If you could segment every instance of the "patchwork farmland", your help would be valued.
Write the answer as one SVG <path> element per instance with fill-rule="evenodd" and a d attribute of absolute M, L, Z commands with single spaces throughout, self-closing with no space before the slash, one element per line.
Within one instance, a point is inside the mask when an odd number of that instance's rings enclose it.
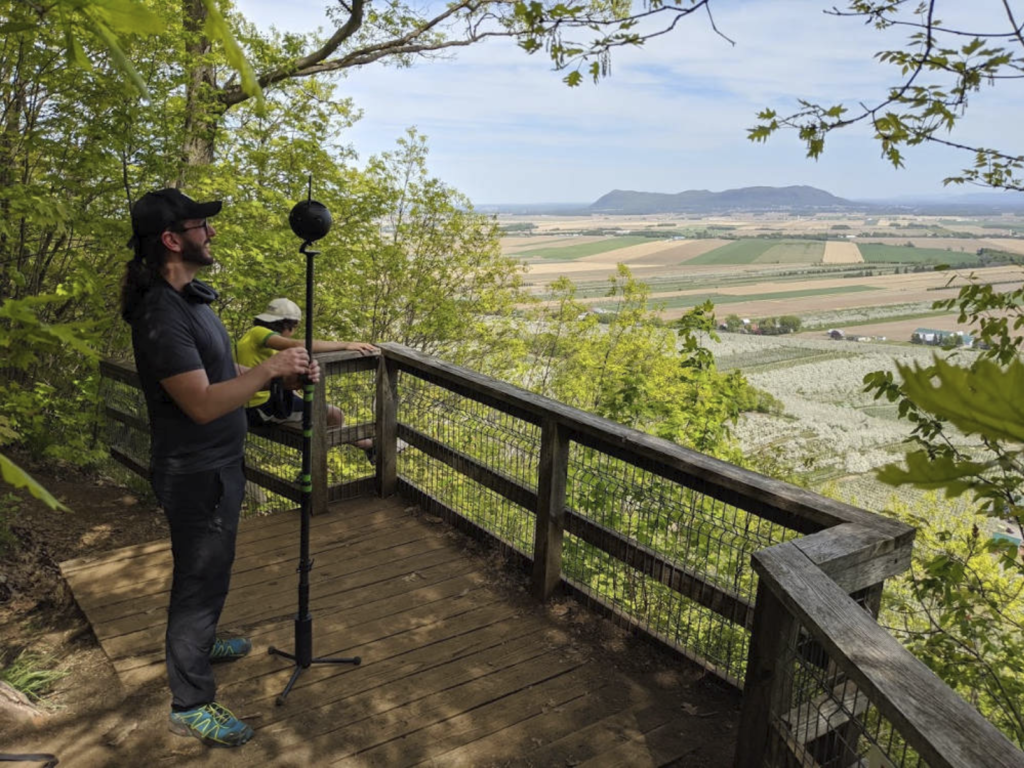
<path fill-rule="evenodd" d="M 567 276 L 577 285 L 577 296 L 585 303 L 608 310 L 608 281 L 621 263 L 650 288 L 650 303 L 669 321 L 708 299 L 723 307 L 723 313 L 753 318 L 783 314 L 800 316 L 806 325 L 820 326 L 827 315 L 836 317 L 835 327 L 873 327 L 903 319 L 935 316 L 931 303 L 954 295 L 973 270 L 979 280 L 1005 288 L 1020 284 L 1024 272 L 1006 260 L 1024 255 L 1024 217 L 979 220 L 977 238 L 970 238 L 966 221 L 917 216 L 876 218 L 848 215 L 794 217 L 778 215 L 696 218 L 671 216 L 548 218 L 536 221 L 535 235 L 512 234 L 503 243 L 503 252 L 524 264 L 526 284 L 542 302 L 548 298 L 548 287 L 557 277 Z M 901 340 L 902 328 L 874 333 Z"/>

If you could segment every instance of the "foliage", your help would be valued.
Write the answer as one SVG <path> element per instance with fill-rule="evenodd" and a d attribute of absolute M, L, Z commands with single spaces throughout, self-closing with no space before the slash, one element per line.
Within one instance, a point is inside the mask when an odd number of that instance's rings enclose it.
<path fill-rule="evenodd" d="M 955 130 L 966 111 L 971 97 L 985 85 L 992 86 L 1024 75 L 1024 37 L 1009 4 L 1005 4 L 1004 30 L 983 30 L 946 28 L 940 19 L 938 0 L 849 0 L 846 11 L 832 10 L 833 15 L 858 18 L 880 30 L 899 27 L 911 30 L 905 47 L 881 51 L 875 58 L 896 68 L 902 83 L 890 89 L 886 98 L 873 104 L 860 103 L 852 113 L 843 103 L 821 104 L 800 99 L 800 111 L 782 118 L 775 109 L 767 108 L 758 115 L 759 123 L 748 132 L 750 140 L 762 142 L 781 129 L 793 129 L 805 145 L 808 157 L 818 158 L 824 150 L 826 137 L 833 131 L 863 122 L 870 124 L 884 156 L 896 169 L 904 166 L 904 149 L 927 143 L 951 148 L 972 155 L 972 164 L 943 182 L 947 184 L 972 184 L 1001 189 L 1024 191 L 1019 175 L 1024 165 L 1024 157 L 976 143 L 964 144 L 945 137 Z"/>
<path fill-rule="evenodd" d="M 743 408 L 759 402 L 740 372 L 720 373 L 705 342 L 715 340 L 713 306 L 708 302 L 691 309 L 671 329 L 656 321 L 657 307 L 649 307 L 649 287 L 635 280 L 626 265 L 619 265 L 617 275 L 610 279 L 609 297 L 612 310 L 600 316 L 576 300 L 576 287 L 565 277 L 551 285 L 555 301 L 546 318 L 538 321 L 540 330 L 531 343 L 531 356 L 536 362 L 525 383 L 532 389 L 560 401 L 709 454 L 740 461 L 739 450 L 729 436 L 729 425 L 735 422 Z"/>
<path fill-rule="evenodd" d="M 128 334 L 114 307 L 125 260 L 129 206 L 143 191 L 164 186 L 179 176 L 189 105 L 183 97 L 184 55 L 192 34 L 182 26 L 178 2 L 163 0 L 147 5 L 162 21 L 160 32 L 125 36 L 120 42 L 146 83 L 150 101 L 140 104 L 130 87 L 127 74 L 85 36 L 80 42 L 94 66 L 87 73 L 62 66 L 64 38 L 53 24 L 37 24 L 8 35 L 0 62 L 0 96 L 9 107 L 0 116 L 0 311 L 0 344 L 5 362 L 0 374 L 0 435 L 36 455 L 84 464 L 97 456 L 97 380 L 92 349 L 115 356 L 128 354 Z M 187 192 L 200 199 L 225 199 L 214 250 L 219 265 L 206 274 L 223 296 L 217 308 L 234 336 L 244 331 L 269 299 L 282 294 L 303 300 L 305 264 L 285 220 L 294 201 L 305 197 L 307 173 L 315 168 L 314 193 L 336 213 L 336 225 L 317 260 L 318 335 L 400 341 L 465 359 L 517 343 L 512 304 L 522 299 L 517 265 L 501 256 L 493 221 L 474 213 L 464 197 L 427 174 L 425 138 L 412 133 L 393 155 L 371 160 L 365 172 L 348 166 L 353 154 L 340 140 L 359 114 L 329 81 L 284 79 L 261 105 L 246 100 L 215 125 L 221 153 L 208 164 L 191 170 Z M 295 35 L 262 35 L 239 19 L 233 20 L 255 67 L 275 67 L 296 54 L 309 41 Z M 224 54 L 210 50 L 204 59 L 230 70 Z"/>
<path fill-rule="evenodd" d="M 971 513 L 953 514 L 948 506 L 934 499 L 929 503 L 913 510 L 895 502 L 889 508 L 903 521 L 918 527 L 912 567 L 903 577 L 888 586 L 881 620 L 911 651 L 1019 745 L 1024 745 L 1024 713 L 1021 709 L 1024 692 L 1024 571 L 1006 564 L 1015 562 L 1016 545 L 991 538 L 990 527 L 980 523 Z"/>

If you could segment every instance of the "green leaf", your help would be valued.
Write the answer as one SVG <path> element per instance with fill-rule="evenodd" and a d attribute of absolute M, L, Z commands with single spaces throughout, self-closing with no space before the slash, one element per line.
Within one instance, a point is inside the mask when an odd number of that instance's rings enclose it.
<path fill-rule="evenodd" d="M 160 33 L 166 28 L 160 17 L 136 0 L 93 0 L 90 4 L 90 12 L 100 17 L 105 25 L 113 31 L 118 33 L 147 35 Z"/>
<path fill-rule="evenodd" d="M 882 482 L 892 486 L 910 485 L 927 490 L 945 490 L 947 497 L 953 498 L 971 489 L 975 484 L 966 478 L 976 478 L 992 466 L 993 462 L 981 463 L 966 461 L 958 462 L 948 455 L 931 456 L 925 451 L 915 451 L 906 456 L 906 470 L 897 464 L 886 465 L 877 471 L 876 476 Z"/>
<path fill-rule="evenodd" d="M 146 84 L 125 54 L 113 32 L 102 22 L 96 19 L 87 18 L 89 27 L 105 44 L 114 64 L 126 74 L 139 93 L 145 98 L 149 99 L 149 91 Z"/>
<path fill-rule="evenodd" d="M 966 434 L 977 434 L 992 440 L 1008 440 L 1014 442 L 1024 442 L 1024 401 L 1019 394 L 1024 391 L 1024 365 L 1017 358 L 1004 368 L 989 360 L 979 360 L 971 369 L 953 365 L 935 355 L 933 367 L 926 368 L 897 365 L 904 382 L 903 388 L 908 398 L 930 413 L 953 424 Z"/>
<path fill-rule="evenodd" d="M 4 24 L 0 24 L 0 34 L 7 35 L 35 29 L 37 25 L 31 22 L 9 22 Z"/>
<path fill-rule="evenodd" d="M 206 23 L 206 34 L 212 39 L 218 40 L 222 43 L 228 63 L 241 75 L 242 90 L 248 95 L 257 97 L 257 109 L 264 109 L 263 94 L 254 70 L 248 61 L 226 21 L 222 16 L 215 0 L 203 0 L 208 12 Z"/>
<path fill-rule="evenodd" d="M 16 488 L 26 488 L 32 496 L 40 500 L 52 509 L 64 511 L 69 511 L 67 507 L 59 501 L 27 473 L 4 455 L 0 453 L 0 474 L 5 482 Z"/>

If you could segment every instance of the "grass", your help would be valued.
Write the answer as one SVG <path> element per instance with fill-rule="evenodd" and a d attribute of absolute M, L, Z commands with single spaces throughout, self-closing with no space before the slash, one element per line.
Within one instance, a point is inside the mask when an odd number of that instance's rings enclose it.
<path fill-rule="evenodd" d="M 54 683 L 67 676 L 67 672 L 52 668 L 53 658 L 24 650 L 10 664 L 6 664 L 4 659 L 0 658 L 0 679 L 33 700 L 39 701 L 50 691 Z"/>
<path fill-rule="evenodd" d="M 556 247 L 531 249 L 527 252 L 522 252 L 515 254 L 533 259 L 544 259 L 566 261 L 575 260 L 584 257 L 613 251 L 644 243 L 656 242 L 656 240 L 648 237 L 637 236 L 613 237 L 601 241 Z"/>
<path fill-rule="evenodd" d="M 951 251 L 941 249 L 886 245 L 867 243 L 869 244 L 857 244 L 866 263 L 919 263 L 952 264 L 976 264 L 979 260 L 975 253 Z"/>

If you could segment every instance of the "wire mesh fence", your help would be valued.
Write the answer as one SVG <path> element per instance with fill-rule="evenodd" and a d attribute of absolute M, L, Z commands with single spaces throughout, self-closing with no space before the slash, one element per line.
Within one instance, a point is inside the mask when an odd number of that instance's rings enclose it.
<path fill-rule="evenodd" d="M 325 365 L 325 375 L 322 382 L 329 411 L 333 408 L 336 412 L 330 418 L 342 420 L 345 427 L 345 443 L 329 447 L 327 458 L 328 488 L 339 489 L 332 498 L 346 498 L 345 487 L 357 480 L 371 478 L 374 474 L 373 455 L 365 451 L 373 446 L 375 428 L 375 368 L 356 369 L 349 365 Z"/>
<path fill-rule="evenodd" d="M 246 435 L 245 448 L 245 460 L 247 469 L 262 473 L 265 479 L 247 481 L 243 509 L 243 516 L 269 515 L 293 509 L 298 506 L 297 497 L 300 488 L 301 454 L 298 434 L 292 444 L 285 444 L 271 438 L 269 432 L 250 429 Z M 275 487 L 286 486 L 293 492 L 290 497 L 271 490 L 270 485 Z"/>
<path fill-rule="evenodd" d="M 771 740 L 764 761 L 765 768 L 787 768 L 793 765 L 838 768 L 857 766 L 864 768 L 927 768 L 927 763 L 911 746 L 891 721 L 885 717 L 864 691 L 833 661 L 820 643 L 802 630 L 786 655 L 785 669 L 791 670 L 790 694 L 781 709 L 771 713 L 776 737 Z"/>
<path fill-rule="evenodd" d="M 578 538 L 568 537 L 563 548 L 563 572 L 587 593 L 603 598 L 634 618 L 643 629 L 705 660 L 710 667 L 736 681 L 743 679 L 750 634 L 743 621 L 708 608 L 710 592 L 720 592 L 752 606 L 756 592 L 757 577 L 749 564 L 752 552 L 791 539 L 797 534 L 773 523 L 595 449 L 572 442 L 570 449 L 567 489 L 567 508 L 623 535 L 694 575 L 701 583 L 692 599 Z"/>
<path fill-rule="evenodd" d="M 541 429 L 533 424 L 414 376 L 403 373 L 399 377 L 397 413 L 399 423 L 435 442 L 440 458 L 410 446 L 398 454 L 398 474 L 412 487 L 432 497 L 492 535 L 503 545 L 531 557 L 534 549 L 535 511 L 516 503 L 452 466 L 457 460 L 487 470 L 529 490 L 536 491 Z"/>

